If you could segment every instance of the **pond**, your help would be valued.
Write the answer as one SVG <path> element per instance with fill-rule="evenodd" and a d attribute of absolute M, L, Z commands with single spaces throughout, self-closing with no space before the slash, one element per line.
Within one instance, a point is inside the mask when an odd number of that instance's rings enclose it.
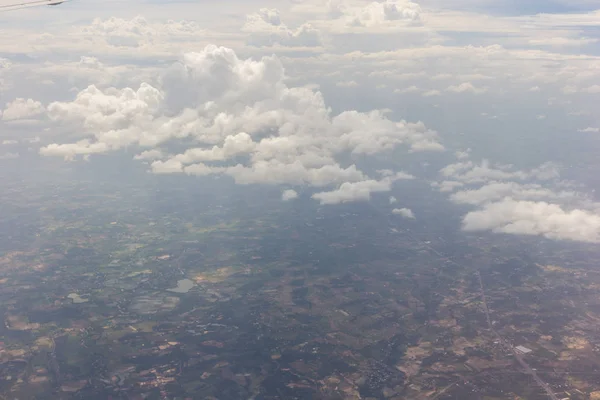
<path fill-rule="evenodd" d="M 189 279 L 182 279 L 184 280 L 179 280 L 177 283 L 177 288 L 167 289 L 167 291 L 178 293 L 187 293 L 190 289 L 194 287 L 195 285 L 193 281 Z"/>

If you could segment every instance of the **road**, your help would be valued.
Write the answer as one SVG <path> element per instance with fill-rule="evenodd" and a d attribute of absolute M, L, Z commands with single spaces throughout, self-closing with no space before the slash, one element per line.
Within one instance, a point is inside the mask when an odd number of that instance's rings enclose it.
<path fill-rule="evenodd" d="M 523 358 L 521 354 L 509 343 L 500 336 L 498 332 L 494 329 L 491 320 L 489 310 L 487 304 L 485 291 L 480 271 L 478 271 L 477 274 L 480 286 L 480 290 L 484 311 L 486 315 L 487 323 L 490 330 L 496 337 L 503 347 L 510 350 L 513 355 L 526 372 L 533 377 L 536 382 L 547 394 L 550 399 L 555 400 L 560 400 L 554 393 L 548 384 L 543 381 L 537 374 L 536 371 L 531 368 Z"/>
<path fill-rule="evenodd" d="M 480 292 L 488 326 L 491 331 L 503 347 L 511 351 L 511 352 L 515 358 L 523 368 L 527 374 L 531 375 L 539 386 L 544 390 L 550 399 L 555 400 L 560 400 L 554 393 L 549 385 L 542 380 L 532 368 L 528 365 L 519 352 L 498 333 L 493 327 L 488 306 L 487 304 L 485 291 L 480 271 L 477 271 L 478 281 L 479 279 Z M 416 243 L 425 247 L 441 258 L 445 258 L 444 255 L 439 252 L 429 245 L 418 240 L 407 232 L 404 233 Z M 445 261 L 459 266 L 458 264 L 448 257 Z"/>

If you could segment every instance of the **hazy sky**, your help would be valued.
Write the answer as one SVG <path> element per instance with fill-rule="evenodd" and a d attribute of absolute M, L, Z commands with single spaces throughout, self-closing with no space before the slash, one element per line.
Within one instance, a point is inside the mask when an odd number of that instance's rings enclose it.
<path fill-rule="evenodd" d="M 281 186 L 282 201 L 299 201 L 298 192 L 309 193 L 315 201 L 328 206 L 350 201 L 369 201 L 372 193 L 394 192 L 394 201 L 390 201 L 390 218 L 420 218 L 402 204 L 402 187 L 408 180 L 426 180 L 433 190 L 447 194 L 449 202 L 472 207 L 463 217 L 463 230 L 539 235 L 555 240 L 600 241 L 600 204 L 595 199 L 594 186 L 578 171 L 596 167 L 600 138 L 600 2 L 588 0 L 480 0 L 364 1 L 360 0 L 298 1 L 72 1 L 56 7 L 32 7 L 0 14 L 0 167 L 6 168 L 28 148 L 40 157 L 59 157 L 74 163 L 102 154 L 133 152 L 131 164 L 145 163 L 151 173 L 230 176 L 239 184 L 268 184 Z M 417 161 L 422 168 L 404 170 Z M 0 0 L 0 7 L 13 1 Z"/>

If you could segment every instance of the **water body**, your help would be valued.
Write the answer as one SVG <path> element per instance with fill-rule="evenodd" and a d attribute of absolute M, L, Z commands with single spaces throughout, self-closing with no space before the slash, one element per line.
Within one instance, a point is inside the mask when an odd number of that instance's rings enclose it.
<path fill-rule="evenodd" d="M 193 281 L 189 279 L 182 279 L 184 280 L 179 280 L 177 283 L 177 288 L 167 289 L 167 291 L 178 293 L 187 293 L 190 289 L 194 287 L 195 285 Z"/>

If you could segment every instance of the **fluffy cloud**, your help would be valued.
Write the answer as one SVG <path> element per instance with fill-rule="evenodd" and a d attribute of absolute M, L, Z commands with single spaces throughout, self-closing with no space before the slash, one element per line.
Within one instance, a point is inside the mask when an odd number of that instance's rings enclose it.
<path fill-rule="evenodd" d="M 468 82 L 467 82 L 457 85 L 453 85 L 449 86 L 446 90 L 450 92 L 459 93 L 464 93 L 481 94 L 486 92 L 488 88 L 481 88 L 475 87 L 472 83 Z"/>
<path fill-rule="evenodd" d="M 499 202 L 486 204 L 482 209 L 470 212 L 464 217 L 463 226 L 464 231 L 477 231 L 490 230 L 494 232 L 527 235 L 540 235 L 552 239 L 564 239 L 587 242 L 600 242 L 600 216 L 586 211 L 577 209 L 571 210 L 565 210 L 558 205 L 545 202 L 518 201 L 511 198 L 507 198 Z"/>
<path fill-rule="evenodd" d="M 243 31 L 251 34 L 248 40 L 248 44 L 255 46 L 270 46 L 277 45 L 297 47 L 307 47 L 320 46 L 322 41 L 320 32 L 307 23 L 301 25 L 295 29 L 291 29 L 281 22 L 280 12 L 276 9 L 272 9 L 262 8 L 258 12 L 248 15 L 244 26 Z"/>
<path fill-rule="evenodd" d="M 296 191 L 289 189 L 287 190 L 285 190 L 282 194 L 282 199 L 283 201 L 287 201 L 295 199 L 299 196 L 298 195 Z"/>
<path fill-rule="evenodd" d="M 572 183 L 557 180 L 560 176 L 555 164 L 547 163 L 527 171 L 516 170 L 510 165 L 493 166 L 486 160 L 478 164 L 466 159 L 469 154 L 457 153 L 461 161 L 446 166 L 439 172 L 443 177 L 453 179 L 431 184 L 443 192 L 453 192 L 449 198 L 453 203 L 469 205 L 477 209 L 467 213 L 463 218 L 462 228 L 466 231 L 490 231 L 500 233 L 524 235 L 539 235 L 550 239 L 595 242 L 600 241 L 600 206 L 585 195 L 574 190 Z M 463 189 L 454 192 L 458 187 Z"/>
<path fill-rule="evenodd" d="M 136 146 L 142 150 L 135 159 L 150 161 L 151 171 L 162 174 L 183 173 L 194 175 L 228 175 L 239 184 L 277 184 L 306 185 L 315 187 L 338 186 L 337 190 L 320 192 L 313 197 L 325 204 L 368 199 L 372 191 L 388 191 L 393 180 L 415 178 L 407 173 L 388 171 L 380 182 L 372 179 L 350 162 L 354 157 L 386 153 L 402 147 L 411 152 L 444 150 L 436 133 L 420 122 L 392 121 L 385 116 L 385 111 L 374 110 L 369 112 L 345 111 L 335 115 L 327 106 L 320 92 L 304 87 L 287 87 L 283 66 L 276 56 L 268 56 L 258 60 L 238 58 L 232 49 L 208 45 L 202 52 L 185 54 L 180 62 L 167 69 L 161 76 L 159 88 L 143 82 L 138 88 L 108 89 L 102 90 L 92 85 L 77 94 L 72 102 L 52 102 L 48 107 L 48 115 L 51 121 L 84 133 L 85 137 L 73 143 L 47 145 L 39 151 L 44 155 L 60 156 L 71 159 L 79 155 L 101 153 Z M 172 152 L 174 142 L 185 146 L 183 151 Z M 276 14 L 265 14 L 273 22 L 277 22 Z"/>
<path fill-rule="evenodd" d="M 545 199 L 566 200 L 575 199 L 580 195 L 571 191 L 561 191 L 557 192 L 549 189 L 538 184 L 522 184 L 515 182 L 493 182 L 476 189 L 460 191 L 452 194 L 450 198 L 453 202 L 461 204 L 481 205 L 488 202 L 495 201 L 508 197 L 518 200 L 525 199 Z"/>
<path fill-rule="evenodd" d="M 410 209 L 406 208 L 402 208 L 400 209 L 393 209 L 392 212 L 393 214 L 401 216 L 405 218 L 411 219 L 415 219 L 414 213 Z"/>
<path fill-rule="evenodd" d="M 25 119 L 30 119 L 38 116 L 45 112 L 45 108 L 39 101 L 35 101 L 31 99 L 18 98 L 13 101 L 6 104 L 6 108 L 4 110 L 2 114 L 2 121 L 11 121 Z"/>
<path fill-rule="evenodd" d="M 386 0 L 381 2 L 373 2 L 361 8 L 347 10 L 346 20 L 348 25 L 352 26 L 367 27 L 386 25 L 399 22 L 412 25 L 416 25 L 421 23 L 421 9 L 418 4 L 408 1 L 400 1 Z"/>
<path fill-rule="evenodd" d="M 412 175 L 401 172 L 388 174 L 382 173 L 385 177 L 379 181 L 370 179 L 354 182 L 345 182 L 336 189 L 331 191 L 319 192 L 312 195 L 313 199 L 319 200 L 322 205 L 328 205 L 351 202 L 368 201 L 371 197 L 371 193 L 380 192 L 386 192 L 390 191 L 393 183 L 399 180 L 411 180 L 415 178 Z"/>
<path fill-rule="evenodd" d="M 580 132 L 587 133 L 598 133 L 600 132 L 600 128 L 594 127 L 588 127 L 586 128 L 577 130 Z"/>
<path fill-rule="evenodd" d="M 0 160 L 9 160 L 19 158 L 19 154 L 17 153 L 16 153 L 6 152 L 8 153 L 0 154 Z"/>
<path fill-rule="evenodd" d="M 342 203 L 361 201 L 366 201 L 370 200 L 371 193 L 376 192 L 386 192 L 391 190 L 392 181 L 389 179 L 385 179 L 381 181 L 371 180 L 350 183 L 348 182 L 343 183 L 338 189 L 332 191 L 316 193 L 312 195 L 312 198 L 318 200 L 323 205 L 330 205 Z"/>
<path fill-rule="evenodd" d="M 452 178 L 452 180 L 465 183 L 481 183 L 493 180 L 509 180 L 513 179 L 520 180 L 534 179 L 547 180 L 557 178 L 559 174 L 557 166 L 552 163 L 546 163 L 529 171 L 513 171 L 510 166 L 492 166 L 488 160 L 483 160 L 479 165 L 470 161 L 463 161 L 451 164 L 443 168 L 440 172 L 445 178 Z"/>

